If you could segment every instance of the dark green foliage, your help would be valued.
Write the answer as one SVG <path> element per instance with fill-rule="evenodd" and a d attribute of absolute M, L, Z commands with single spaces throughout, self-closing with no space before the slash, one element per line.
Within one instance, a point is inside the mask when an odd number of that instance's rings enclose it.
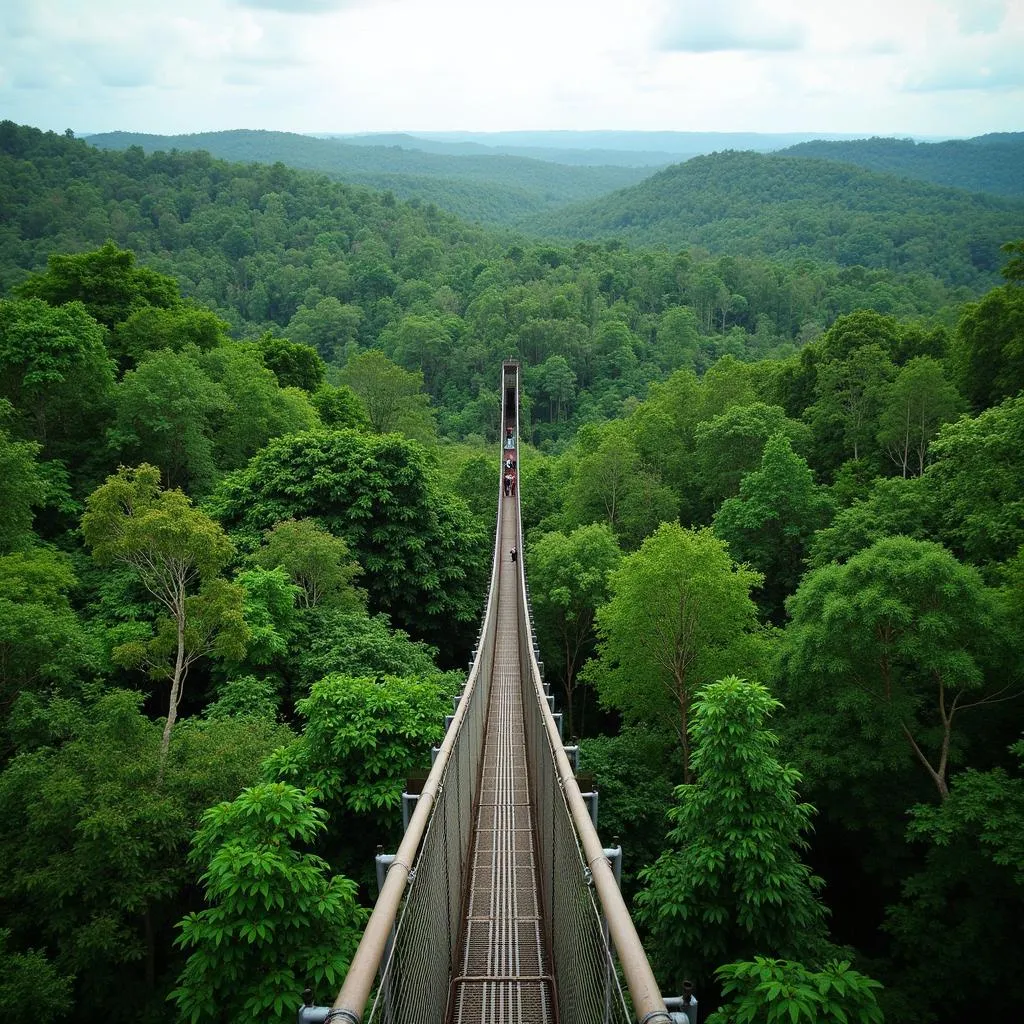
<path fill-rule="evenodd" d="M 8 929 L 0 929 L 0 1016 L 10 1024 L 49 1024 L 54 1020 L 65 1019 L 71 1007 L 71 979 L 61 975 L 42 951 L 31 949 L 23 953 L 12 952 L 6 948 L 10 933 Z"/>
<path fill-rule="evenodd" d="M 230 529 L 238 529 L 251 538 L 288 518 L 316 517 L 331 533 L 344 539 L 364 571 L 372 610 L 388 612 L 395 624 L 448 650 L 468 633 L 480 610 L 489 541 L 461 502 L 440 492 L 431 482 L 427 454 L 423 447 L 394 435 L 373 436 L 349 431 L 306 433 L 272 441 L 245 469 L 229 476 L 210 501 L 210 510 Z"/>
<path fill-rule="evenodd" d="M 1024 395 L 987 410 L 974 419 L 966 418 L 943 427 L 929 449 L 933 462 L 924 477 L 940 518 L 942 535 L 953 549 L 977 564 L 999 561 L 1010 557 L 1024 541 L 1024 490 L 1020 487 L 1024 474 Z"/>
<path fill-rule="evenodd" d="M 267 721 L 184 723 L 177 733 L 160 783 L 161 729 L 140 713 L 141 695 L 111 690 L 89 701 L 21 699 L 12 722 L 12 734 L 20 752 L 0 774 L 0 809 L 7 824 L 0 837 L 0 902 L 5 920 L 23 948 L 46 948 L 54 966 L 66 977 L 76 976 L 75 1015 L 126 1023 L 159 1012 L 174 968 L 169 929 L 184 909 L 185 889 L 194 879 L 184 860 L 191 834 L 205 808 L 253 782 L 261 759 L 288 734 Z"/>
<path fill-rule="evenodd" d="M 939 807 L 921 805 L 912 809 L 908 837 L 923 854 L 922 866 L 902 884 L 902 899 L 889 909 L 886 928 L 894 937 L 896 949 L 896 978 L 918 1007 L 936 1014 L 964 1011 L 980 1002 L 991 1019 L 1011 1018 L 1024 1000 L 1024 986 L 1020 976 L 1018 950 L 1022 938 L 1021 909 L 1024 904 L 1024 782 L 1019 773 L 996 769 L 984 772 L 967 770 L 954 778 L 949 799 Z M 955 985 L 951 990 L 945 984 L 949 964 L 955 964 L 979 983 L 978 999 Z M 1024 747 L 1015 744 L 1018 761 L 1024 753 Z"/>
<path fill-rule="evenodd" d="M 780 707 L 764 686 L 730 677 L 704 687 L 695 700 L 690 724 L 696 782 L 676 788 L 677 803 L 669 812 L 668 849 L 640 875 L 645 887 L 636 899 L 641 920 L 652 930 L 651 952 L 676 986 L 685 979 L 708 982 L 715 966 L 728 959 L 762 954 L 801 957 L 818 955 L 824 948 L 826 910 L 816 895 L 822 884 L 800 860 L 800 852 L 807 849 L 813 808 L 798 798 L 799 773 L 776 760 L 777 737 L 766 727 L 769 716 Z"/>
<path fill-rule="evenodd" d="M 983 410 L 1017 394 L 1024 386 L 1024 288 L 1018 282 L 990 290 L 979 302 L 965 306 L 958 323 L 951 359 L 957 383 L 975 410 Z"/>
<path fill-rule="evenodd" d="M 534 219 L 530 226 L 558 236 L 574 238 L 616 237 L 637 244 L 676 247 L 698 244 L 717 252 L 809 257 L 850 266 L 878 267 L 934 273 L 955 284 L 993 283 L 1000 244 L 1008 237 L 1020 236 L 1024 227 L 1024 200 L 963 193 L 929 184 L 901 180 L 839 164 L 787 156 L 728 151 L 697 158 L 661 171 L 642 183 L 590 203 Z M 966 238 L 969 244 L 953 254 L 949 249 L 949 238 Z"/>
<path fill-rule="evenodd" d="M 324 383 L 326 372 L 326 365 L 315 350 L 307 345 L 293 343 L 269 333 L 261 337 L 258 344 L 264 363 L 276 376 L 281 387 L 295 387 L 314 394 Z"/>
<path fill-rule="evenodd" d="M 882 1024 L 883 1014 L 878 1004 L 876 991 L 882 987 L 879 983 L 855 970 L 847 961 L 831 960 L 818 971 L 810 970 L 801 963 L 758 956 L 752 960 L 723 965 L 715 972 L 728 1002 L 707 1019 L 707 1024 L 829 1024 L 836 1021 L 846 1024 Z"/>
<path fill-rule="evenodd" d="M 828 492 L 814 483 L 812 474 L 805 461 L 793 451 L 788 438 L 781 433 L 769 438 L 764 448 L 760 468 L 744 476 L 739 487 L 739 496 L 725 500 L 715 515 L 713 528 L 716 535 L 726 541 L 734 559 L 750 565 L 764 575 L 764 582 L 758 590 L 758 603 L 764 613 L 774 621 L 781 622 L 786 598 L 795 591 L 804 570 L 805 555 L 812 535 L 829 521 L 835 508 Z"/>
<path fill-rule="evenodd" d="M 78 469 L 77 463 L 95 458 L 96 442 L 108 415 L 114 368 L 104 349 L 104 331 L 78 301 L 55 309 L 38 299 L 0 301 L 0 398 L 8 400 L 17 412 L 11 423 L 15 433 L 41 444 L 43 458 L 62 458 Z"/>
<path fill-rule="evenodd" d="M 54 306 L 80 301 L 94 319 L 109 329 L 124 322 L 135 312 L 145 306 L 168 308 L 181 303 L 178 286 L 175 280 L 143 266 L 136 266 L 134 252 L 121 249 L 109 239 L 104 245 L 95 251 L 77 254 L 54 254 L 49 257 L 46 272 L 31 277 L 19 287 L 19 293 L 28 298 L 39 298 Z"/>
<path fill-rule="evenodd" d="M 285 783 L 268 783 L 244 790 L 232 803 L 224 802 L 207 811 L 193 841 L 192 861 L 206 867 L 202 879 L 208 908 L 183 918 L 178 944 L 191 954 L 171 997 L 177 1002 L 182 1019 L 193 1024 L 258 1020 L 283 1022 L 293 1020 L 307 985 L 322 993 L 322 1000 L 339 987 L 355 949 L 366 914 L 356 903 L 356 884 L 343 876 L 329 875 L 329 865 L 321 858 L 302 851 L 325 827 L 325 814 L 307 793 Z"/>
<path fill-rule="evenodd" d="M 4 510 L 0 520 L 0 555 L 30 543 L 32 536 L 33 510 L 42 505 L 47 496 L 46 482 L 36 459 L 41 447 L 38 443 L 17 441 L 2 426 L 14 408 L 5 400 L 0 399 L 0 508 Z"/>

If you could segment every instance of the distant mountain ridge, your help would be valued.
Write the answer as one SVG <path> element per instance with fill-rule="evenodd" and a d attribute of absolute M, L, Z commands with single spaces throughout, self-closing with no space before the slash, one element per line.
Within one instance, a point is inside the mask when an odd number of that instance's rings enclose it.
<path fill-rule="evenodd" d="M 568 240 L 617 238 L 637 246 L 652 245 L 678 250 L 698 245 L 713 251 L 783 258 L 807 257 L 848 266 L 882 267 L 899 271 L 934 273 L 951 283 L 975 286 L 984 281 L 997 282 L 1001 243 L 1024 236 L 1024 200 L 968 192 L 861 169 L 850 164 L 802 157 L 729 151 L 696 158 L 660 171 L 640 184 L 599 199 L 532 219 L 526 227 L 537 235 Z"/>
<path fill-rule="evenodd" d="M 318 171 L 348 182 L 394 192 L 398 197 L 428 199 L 466 219 L 493 224 L 509 224 L 525 216 L 601 195 L 640 181 L 651 172 L 648 168 L 622 167 L 566 166 L 548 161 L 491 153 L 464 155 L 435 153 L 394 145 L 353 145 L 334 138 L 325 139 L 294 133 L 253 130 L 234 130 L 171 136 L 118 132 L 87 136 L 84 140 L 100 149 L 124 150 L 134 145 L 149 153 L 160 150 L 207 151 L 214 157 L 237 162 L 282 163 L 298 169 Z"/>
<path fill-rule="evenodd" d="M 807 141 L 780 151 L 779 155 L 830 160 L 855 165 L 865 169 L 967 190 L 1024 198 L 1024 133 L 998 133 L 962 140 L 953 140 L 936 143 L 917 143 L 910 139 L 874 138 L 849 141 Z"/>

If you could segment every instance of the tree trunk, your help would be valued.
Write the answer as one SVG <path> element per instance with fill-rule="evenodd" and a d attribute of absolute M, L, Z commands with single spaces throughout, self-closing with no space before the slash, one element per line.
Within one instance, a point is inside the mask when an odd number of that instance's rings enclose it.
<path fill-rule="evenodd" d="M 177 617 L 177 649 L 175 666 L 172 678 L 167 718 L 162 738 L 160 756 L 160 768 L 158 781 L 162 782 L 164 771 L 169 750 L 170 737 L 177 717 L 177 709 L 180 699 L 185 670 L 184 613 L 182 601 L 182 608 Z"/>

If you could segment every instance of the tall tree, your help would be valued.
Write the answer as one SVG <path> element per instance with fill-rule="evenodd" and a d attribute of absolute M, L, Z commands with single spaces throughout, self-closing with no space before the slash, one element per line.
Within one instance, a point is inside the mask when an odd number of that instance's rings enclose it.
<path fill-rule="evenodd" d="M 780 706 L 764 686 L 730 676 L 702 688 L 695 699 L 690 727 L 693 745 L 692 766 L 697 779 L 676 789 L 677 804 L 669 811 L 668 849 L 640 875 L 646 886 L 637 896 L 640 918 L 653 930 L 655 955 L 679 985 L 685 977 L 709 980 L 712 970 L 723 961 L 757 955 L 800 957 L 822 953 L 825 940 L 825 909 L 816 895 L 823 884 L 799 858 L 806 848 L 814 808 L 798 799 L 799 773 L 777 760 L 778 738 L 767 726 L 768 717 Z"/>
<path fill-rule="evenodd" d="M 104 348 L 104 331 L 77 301 L 55 309 L 38 299 L 0 300 L 0 397 L 10 401 L 18 415 L 11 425 L 23 436 L 42 444 L 44 458 L 94 458 L 95 438 L 101 433 L 108 414 L 114 367 Z"/>
<path fill-rule="evenodd" d="M 146 306 L 166 308 L 178 305 L 181 301 L 177 282 L 172 278 L 136 264 L 135 253 L 121 249 L 113 242 L 108 241 L 98 249 L 82 253 L 49 255 L 47 270 L 31 277 L 18 287 L 24 297 L 41 299 L 54 307 L 80 301 L 94 319 L 109 329 L 126 320 L 134 311 Z"/>
<path fill-rule="evenodd" d="M 426 450 L 414 442 L 395 436 L 376 436 L 347 430 L 311 432 L 275 439 L 242 470 L 228 476 L 206 506 L 254 550 L 261 535 L 282 520 L 315 517 L 332 535 L 343 538 L 364 571 L 372 611 L 389 613 L 396 624 L 442 648 L 448 657 L 461 663 L 468 632 L 477 621 L 489 558 L 486 532 L 461 501 L 443 492 L 433 479 Z"/>
<path fill-rule="evenodd" d="M 356 883 L 341 875 L 331 875 L 324 859 L 303 850 L 325 829 L 325 812 L 314 804 L 310 794 L 280 781 L 247 788 L 234 801 L 221 803 L 207 811 L 193 841 L 192 859 L 205 868 L 202 878 L 208 908 L 183 918 L 178 944 L 191 953 L 171 998 L 177 1002 L 182 1019 L 192 1024 L 258 1020 L 283 1022 L 293 1020 L 306 986 L 320 989 L 322 999 L 339 987 L 357 944 L 366 915 L 356 902 Z"/>
<path fill-rule="evenodd" d="M 340 382 L 351 387 L 364 404 L 373 430 L 377 433 L 401 432 L 420 440 L 428 440 L 433 437 L 435 430 L 429 396 L 423 392 L 423 373 L 406 371 L 390 361 L 381 352 L 370 350 L 349 359 L 340 373 Z"/>
<path fill-rule="evenodd" d="M 784 636 L 783 663 L 789 700 L 821 710 L 819 744 L 836 752 L 843 746 L 837 735 L 853 726 L 878 743 L 893 761 L 896 749 L 905 749 L 926 773 L 941 800 L 948 798 L 950 761 L 956 754 L 954 726 L 966 711 L 1016 696 L 1011 679 L 987 684 L 985 667 L 999 667 L 1000 654 L 1005 657 L 1006 631 L 999 605 L 975 569 L 961 564 L 939 544 L 899 537 L 880 540 L 842 565 L 828 565 L 809 573 L 788 605 L 791 621 Z"/>
<path fill-rule="evenodd" d="M 574 735 L 578 723 L 574 703 L 579 668 L 594 644 L 594 618 L 596 609 L 607 600 L 610 572 L 618 566 L 622 554 L 609 527 L 604 524 L 592 524 L 577 529 L 567 536 L 556 532 L 544 534 L 530 548 L 529 571 L 535 618 L 540 642 L 551 665 L 562 671 L 569 734 Z"/>
<path fill-rule="evenodd" d="M 598 656 L 583 671 L 586 679 L 595 683 L 603 704 L 621 711 L 627 721 L 651 729 L 670 727 L 679 743 L 684 781 L 691 781 L 689 715 L 694 694 L 703 685 L 731 671 L 755 668 L 758 652 L 752 635 L 757 628 L 756 609 L 749 592 L 762 581 L 759 573 L 734 564 L 725 547 L 709 530 L 693 531 L 665 522 L 610 575 L 610 601 L 597 610 Z"/>
<path fill-rule="evenodd" d="M 804 460 L 794 452 L 786 435 L 779 434 L 769 439 L 764 448 L 760 469 L 747 474 L 741 481 L 739 496 L 725 500 L 715 516 L 713 528 L 716 535 L 726 541 L 734 559 L 749 564 L 765 576 L 758 600 L 763 610 L 774 621 L 782 621 L 785 598 L 795 591 L 803 571 L 807 547 L 813 535 L 828 522 L 835 507 L 828 492 L 814 483 L 811 471 Z"/>
<path fill-rule="evenodd" d="M 161 490 L 159 469 L 144 463 L 135 469 L 124 468 L 88 497 L 81 530 L 98 563 L 126 565 L 163 610 L 149 639 L 132 641 L 115 650 L 115 658 L 126 664 L 144 665 L 153 676 L 170 682 L 168 709 L 161 747 L 161 762 L 165 760 L 189 668 L 198 658 L 212 654 L 241 657 L 248 634 L 242 617 L 243 591 L 219 576 L 235 550 L 220 526 L 194 507 L 180 490 Z"/>
<path fill-rule="evenodd" d="M 963 407 L 963 402 L 956 389 L 947 379 L 941 363 L 931 357 L 921 356 L 912 359 L 901 368 L 886 393 L 879 419 L 878 441 L 889 458 L 900 470 L 903 477 L 923 474 L 927 462 L 929 445 L 943 424 L 954 420 Z"/>
<path fill-rule="evenodd" d="M 257 563 L 269 569 L 282 566 L 298 589 L 298 599 L 300 607 L 334 606 L 350 611 L 363 608 L 366 595 L 355 587 L 354 580 L 363 571 L 351 556 L 347 543 L 342 538 L 334 536 L 310 519 L 296 520 L 281 521 L 265 534 L 265 543 L 255 555 Z"/>
<path fill-rule="evenodd" d="M 126 372 L 115 390 L 116 423 L 110 432 L 110 443 L 124 460 L 130 463 L 149 462 L 161 468 L 164 485 L 202 494 L 209 490 L 216 478 L 214 427 L 219 416 L 229 408 L 229 399 L 225 390 L 206 373 L 198 362 L 196 349 L 181 352 L 158 350 L 144 355 L 136 369 Z"/>

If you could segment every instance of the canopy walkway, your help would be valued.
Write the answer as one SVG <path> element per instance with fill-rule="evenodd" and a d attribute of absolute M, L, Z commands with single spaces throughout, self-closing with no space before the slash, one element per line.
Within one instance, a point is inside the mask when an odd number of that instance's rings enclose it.
<path fill-rule="evenodd" d="M 622 851 L 603 848 L 570 759 L 575 750 L 565 748 L 533 632 L 522 548 L 518 485 L 518 364 L 509 360 L 502 367 L 503 421 L 502 474 L 490 586 L 480 634 L 466 685 L 457 699 L 430 773 L 419 794 L 403 794 L 403 808 L 414 807 L 397 854 L 377 857 L 381 892 L 334 1007 L 303 1007 L 299 1024 L 380 1022 L 384 1024 L 627 1024 L 663 1024 L 688 1018 L 668 1011 L 618 889 L 614 865 Z"/>

